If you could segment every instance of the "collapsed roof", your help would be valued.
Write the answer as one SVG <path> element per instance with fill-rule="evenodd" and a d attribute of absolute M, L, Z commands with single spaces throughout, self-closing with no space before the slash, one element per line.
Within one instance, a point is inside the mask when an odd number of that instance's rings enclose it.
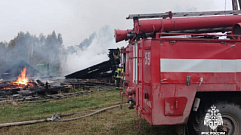
<path fill-rule="evenodd" d="M 108 53 L 109 60 L 105 61 L 100 63 L 84 69 L 70 74 L 65 76 L 66 79 L 95 79 L 104 78 L 108 78 L 112 77 L 113 73 L 115 72 L 116 68 L 119 64 L 119 59 L 114 58 L 115 55 L 119 55 L 119 49 L 109 49 L 109 55 Z"/>

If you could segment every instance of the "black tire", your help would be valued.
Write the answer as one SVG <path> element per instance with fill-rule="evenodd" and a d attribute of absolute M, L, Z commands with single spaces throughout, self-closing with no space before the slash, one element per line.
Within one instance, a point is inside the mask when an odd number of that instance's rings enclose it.
<path fill-rule="evenodd" d="M 204 107 L 199 108 L 198 112 L 192 112 L 188 123 L 189 133 L 191 135 L 201 135 L 202 132 L 225 132 L 225 135 L 241 135 L 241 112 L 240 107 L 234 104 L 228 103 L 215 103 L 217 104 L 207 105 Z M 205 125 L 204 126 L 204 121 L 206 113 L 207 113 L 208 109 L 210 109 L 212 105 L 216 106 L 216 109 L 218 109 L 220 114 L 221 114 L 223 122 L 223 125 L 218 126 L 215 130 L 213 130 L 209 127 Z"/>
<path fill-rule="evenodd" d="M 176 125 L 175 128 L 175 135 L 188 135 L 187 130 L 187 125 Z"/>

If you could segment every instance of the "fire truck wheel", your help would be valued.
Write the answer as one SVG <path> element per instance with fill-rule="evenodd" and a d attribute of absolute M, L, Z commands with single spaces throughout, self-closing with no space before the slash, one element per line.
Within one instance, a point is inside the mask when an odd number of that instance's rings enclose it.
<path fill-rule="evenodd" d="M 206 108 L 205 111 L 198 110 L 197 115 L 193 117 L 195 119 L 189 124 L 193 124 L 192 127 L 193 127 L 191 131 L 195 131 L 195 134 L 201 135 L 206 134 L 211 134 L 230 135 L 240 135 L 241 133 L 241 112 L 240 107 L 234 104 L 228 103 L 218 103 L 213 105 L 216 107 L 211 108 L 212 104 L 211 106 Z M 216 123 L 218 125 L 217 127 L 213 126 L 213 123 Z M 211 129 L 211 127 L 212 125 L 214 130 Z M 211 121 L 211 118 L 215 118 L 213 119 Z M 218 109 L 219 111 L 219 112 L 217 111 Z M 210 109 L 209 111 L 207 110 Z M 208 124 L 209 122 L 209 126 Z"/>
<path fill-rule="evenodd" d="M 187 129 L 186 125 L 179 125 L 175 126 L 175 128 L 176 131 L 175 132 L 176 134 L 174 135 L 188 135 L 187 130 L 185 129 Z"/>

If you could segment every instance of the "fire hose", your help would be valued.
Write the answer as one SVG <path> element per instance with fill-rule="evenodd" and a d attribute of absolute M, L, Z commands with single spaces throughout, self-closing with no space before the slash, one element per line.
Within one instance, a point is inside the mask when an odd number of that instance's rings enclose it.
<path fill-rule="evenodd" d="M 51 118 L 43 119 L 36 120 L 24 121 L 19 122 L 5 123 L 0 124 L 0 128 L 14 126 L 19 126 L 33 124 L 47 122 L 55 121 L 58 122 L 64 122 L 76 120 L 92 116 L 96 114 L 98 114 L 106 111 L 120 106 L 120 104 L 116 104 L 118 105 L 115 105 L 104 108 L 101 109 L 93 112 L 86 115 L 73 118 L 65 119 L 60 119 L 60 116 L 68 116 L 73 114 L 77 114 L 78 113 L 74 113 L 65 115 L 60 115 L 55 113 Z"/>

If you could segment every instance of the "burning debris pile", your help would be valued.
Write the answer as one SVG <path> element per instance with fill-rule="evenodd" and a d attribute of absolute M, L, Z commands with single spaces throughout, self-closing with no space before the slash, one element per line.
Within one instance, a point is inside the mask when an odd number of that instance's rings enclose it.
<path fill-rule="evenodd" d="M 46 101 L 48 99 L 58 99 L 86 94 L 91 93 L 94 91 L 89 88 L 95 87 L 96 90 L 101 91 L 99 90 L 104 90 L 102 86 L 110 86 L 114 84 L 98 81 L 100 80 L 90 79 L 86 80 L 80 79 L 72 79 L 58 80 L 54 80 L 54 84 L 53 82 L 45 82 L 45 83 L 40 80 L 30 80 L 28 76 L 26 74 L 27 70 L 26 66 L 21 72 L 21 74 L 19 75 L 17 80 L 13 81 L 6 81 L 0 80 L 0 101 L 4 101 L 10 99 L 16 100 L 19 101 L 38 101 L 42 100 Z M 76 89 L 81 89 L 86 91 L 71 92 L 70 91 Z M 106 87 L 105 88 L 107 91 Z"/>
<path fill-rule="evenodd" d="M 5 99 L 12 95 L 19 96 L 32 96 L 37 94 L 40 95 L 51 94 L 55 94 L 59 92 L 59 91 L 63 91 L 66 90 L 65 86 L 51 86 L 48 82 L 44 83 L 42 81 L 38 80 L 34 81 L 35 80 L 28 80 L 30 79 L 26 76 L 27 68 L 25 67 L 21 72 L 21 73 L 16 81 L 5 81 L 1 80 L 0 83 L 0 101 Z"/>

